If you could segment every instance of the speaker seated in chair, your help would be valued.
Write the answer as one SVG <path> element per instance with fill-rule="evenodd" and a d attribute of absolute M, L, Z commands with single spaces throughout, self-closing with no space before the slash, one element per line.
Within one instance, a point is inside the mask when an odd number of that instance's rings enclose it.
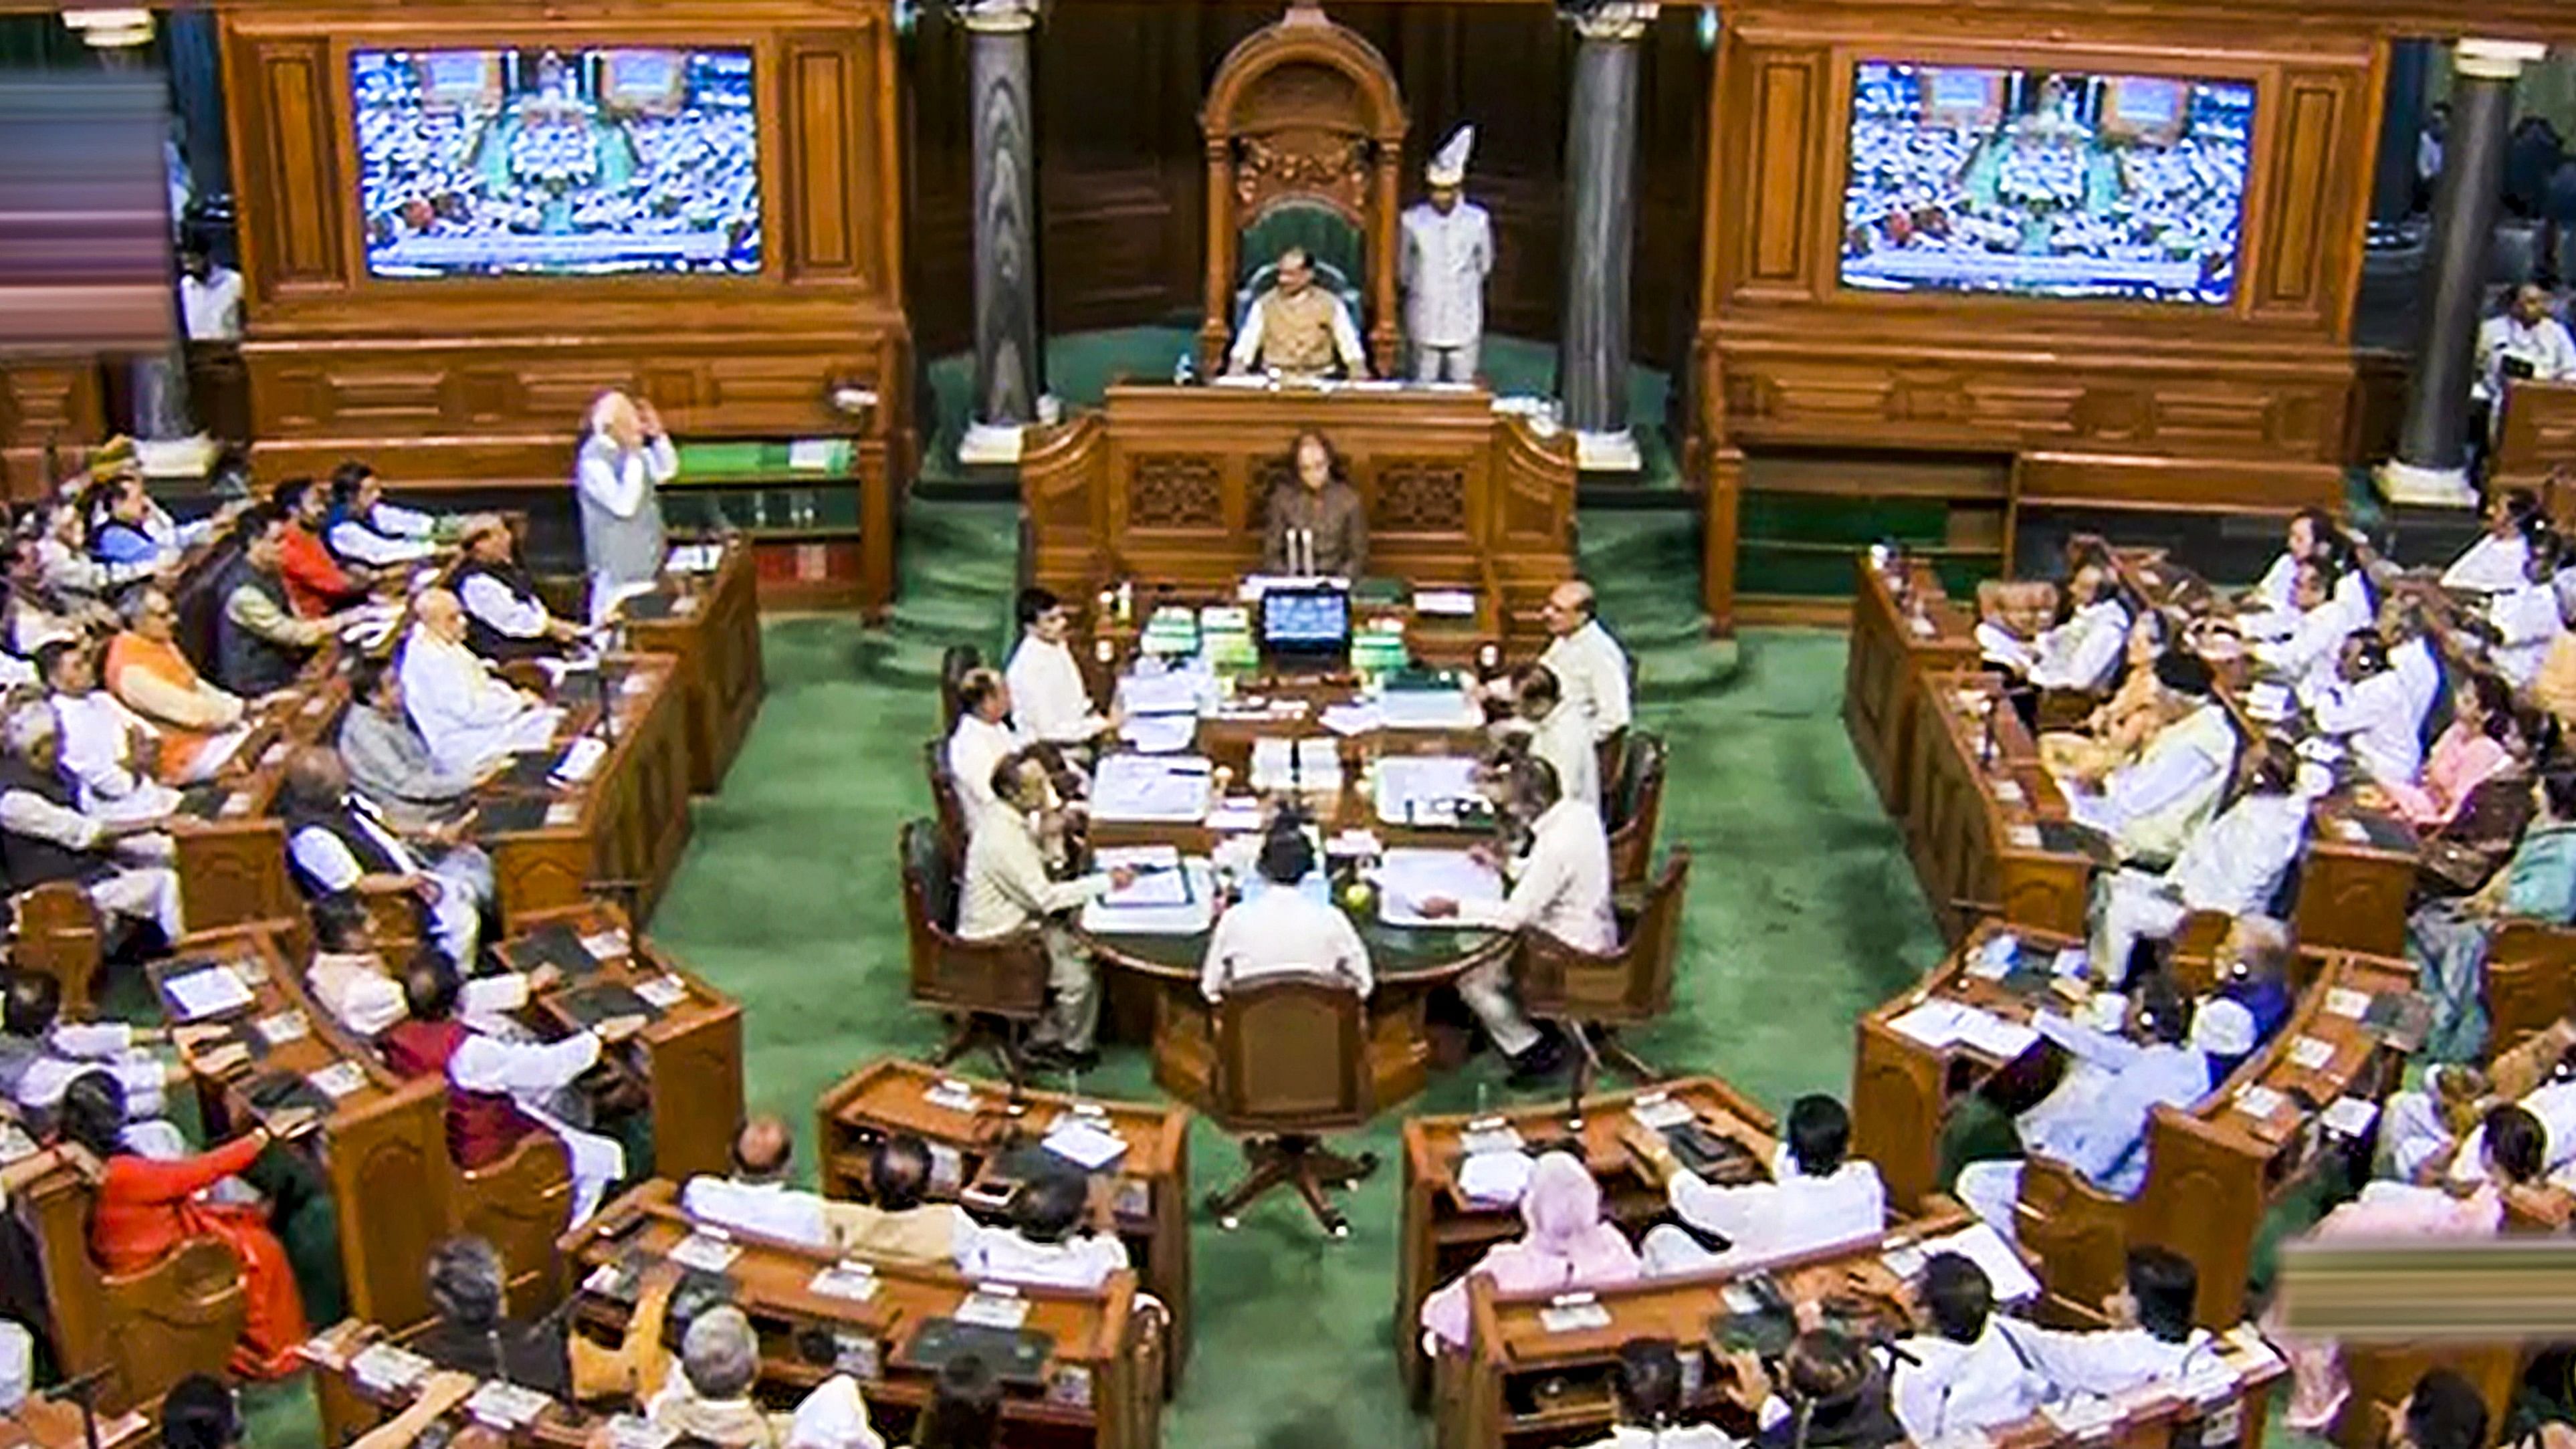
<path fill-rule="evenodd" d="M 1250 1174 L 1232 1189 L 1209 1196 L 1208 1206 L 1223 1227 L 1233 1230 L 1246 1206 L 1280 1186 L 1293 1186 L 1319 1223 L 1335 1238 L 1348 1236 L 1348 1222 L 1326 1195 L 1327 1187 L 1347 1187 L 1376 1170 L 1374 1153 L 1348 1158 L 1324 1150 L 1319 1133 L 1364 1127 L 1374 1109 L 1364 1000 L 1339 976 L 1269 973 L 1231 987 L 1216 1004 L 1215 1054 L 1207 1113 L 1224 1131 L 1242 1138 Z"/>
<path fill-rule="evenodd" d="M 1339 370 L 1352 377 L 1366 377 L 1369 371 L 1359 325 L 1361 310 L 1361 240 L 1356 227 L 1331 208 L 1313 203 L 1292 201 L 1276 205 L 1243 233 L 1239 254 L 1248 262 L 1234 297 L 1234 342 L 1228 357 L 1229 372 L 1274 371 L 1297 376 L 1320 376 Z"/>
<path fill-rule="evenodd" d="M 1036 927 L 994 940 L 971 941 L 956 935 L 959 867 L 930 821 L 914 820 L 901 827 L 899 849 L 909 950 L 912 1001 L 943 1013 L 953 1029 L 936 1062 L 942 1067 L 979 1046 L 993 1051 L 1014 1085 L 1022 1079 L 1021 1044 L 1027 1030 L 1044 1013 L 1050 965 L 1043 935 Z"/>

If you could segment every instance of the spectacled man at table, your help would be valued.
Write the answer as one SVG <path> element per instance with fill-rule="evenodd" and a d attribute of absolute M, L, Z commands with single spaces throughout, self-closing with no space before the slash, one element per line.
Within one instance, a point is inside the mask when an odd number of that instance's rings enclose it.
<path fill-rule="evenodd" d="M 1035 929 L 1041 934 L 1049 960 L 1049 1001 L 1045 1017 L 1032 1034 L 1027 1057 L 1046 1067 L 1088 1066 L 1096 1062 L 1095 1042 L 1099 1013 L 1098 981 L 1090 956 L 1059 918 L 1092 898 L 1131 883 L 1136 873 L 1125 866 L 1063 882 L 1050 878 L 1033 818 L 1052 795 L 1044 768 L 1026 753 L 1005 756 L 991 771 L 988 785 L 996 804 L 973 824 L 959 900 L 957 935 L 969 941 L 988 941 Z"/>
<path fill-rule="evenodd" d="M 1434 896 L 1419 903 L 1420 914 L 1434 919 L 1455 917 L 1461 924 L 1509 931 L 1536 930 L 1577 949 L 1605 955 L 1618 947 L 1607 836 L 1598 810 L 1562 796 L 1555 770 L 1542 759 L 1517 761 L 1508 771 L 1503 812 L 1526 825 L 1531 837 L 1527 853 L 1503 867 L 1513 883 L 1502 901 L 1464 901 Z M 1458 980 L 1458 993 L 1480 1020 L 1497 1049 L 1512 1060 L 1512 1082 L 1525 1086 L 1552 1074 L 1563 1058 L 1563 1042 L 1533 1026 L 1511 997 L 1509 957 L 1471 969 Z"/>
<path fill-rule="evenodd" d="M 1290 445 L 1294 478 L 1273 488 L 1266 505 L 1263 571 L 1277 575 L 1357 578 L 1365 572 L 1369 547 L 1366 511 L 1359 494 L 1345 481 L 1342 461 L 1322 433 L 1310 429 L 1299 433 Z"/>
<path fill-rule="evenodd" d="M 1331 372 L 1337 361 L 1352 379 L 1369 376 L 1366 354 L 1347 303 L 1328 289 L 1315 287 L 1312 259 L 1303 247 L 1290 246 L 1277 255 L 1274 286 L 1257 297 L 1247 311 L 1229 358 L 1229 371 L 1242 375 L 1260 369 L 1297 377 L 1319 377 Z"/>
<path fill-rule="evenodd" d="M 1205 998 L 1216 1002 L 1233 984 L 1282 973 L 1315 973 L 1342 978 L 1364 998 L 1373 990 L 1372 966 L 1367 949 L 1347 915 L 1324 900 L 1308 896 L 1298 887 L 1316 870 L 1313 846 L 1295 816 L 1283 816 L 1264 839 L 1256 867 L 1265 887 L 1224 910 L 1215 923 L 1203 962 L 1201 982 Z"/>
<path fill-rule="evenodd" d="M 1106 715 L 1092 704 L 1081 669 L 1069 645 L 1071 618 L 1061 599 L 1050 590 L 1035 586 L 1021 590 L 1014 610 L 1023 632 L 1005 671 L 1012 716 L 1021 742 L 1066 746 L 1087 745 L 1117 730 L 1120 715 L 1114 707 Z"/>

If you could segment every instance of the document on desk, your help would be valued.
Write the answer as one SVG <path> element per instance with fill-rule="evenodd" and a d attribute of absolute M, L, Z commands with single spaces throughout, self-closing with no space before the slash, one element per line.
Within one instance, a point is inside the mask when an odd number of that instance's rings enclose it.
<path fill-rule="evenodd" d="M 1372 702 L 1345 702 L 1325 706 L 1319 717 L 1319 723 L 1337 735 L 1348 737 L 1376 731 L 1383 723 L 1383 715 L 1378 705 Z"/>
<path fill-rule="evenodd" d="M 1123 867 L 1138 871 L 1138 877 L 1124 889 L 1112 889 L 1100 898 L 1100 903 L 1109 910 L 1184 905 L 1190 900 L 1190 882 L 1177 847 L 1165 844 L 1139 846 L 1104 848 L 1094 853 L 1094 868 L 1104 873 Z"/>
<path fill-rule="evenodd" d="M 1500 873 L 1465 850 L 1401 847 L 1386 850 L 1376 875 L 1381 896 L 1380 917 L 1390 925 L 1439 927 L 1454 924 L 1454 920 L 1427 918 L 1420 913 L 1421 902 L 1435 897 L 1458 901 L 1494 902 L 1503 899 L 1504 889 Z"/>
<path fill-rule="evenodd" d="M 164 978 L 163 989 L 181 1022 L 192 1022 L 241 1010 L 253 1004 L 254 998 L 249 986 L 240 974 L 228 965 L 214 965 L 188 974 Z"/>
<path fill-rule="evenodd" d="M 1376 806 L 1379 819 L 1387 823 L 1436 823 L 1455 819 L 1454 802 L 1478 797 L 1475 775 L 1477 760 L 1464 756 L 1390 756 L 1377 761 Z"/>
<path fill-rule="evenodd" d="M 1384 727 L 1392 729 L 1471 729 L 1483 724 L 1482 713 L 1463 690 L 1439 689 L 1389 689 L 1380 697 L 1379 708 Z"/>
<path fill-rule="evenodd" d="M 609 751 L 609 746 L 594 736 L 584 735 L 568 746 L 550 772 L 550 779 L 565 785 L 579 784 L 589 780 Z"/>
<path fill-rule="evenodd" d="M 1079 922 L 1085 932 L 1096 935 L 1120 934 L 1190 936 L 1207 932 L 1213 925 L 1215 894 L 1213 867 L 1206 859 L 1193 857 L 1183 860 L 1181 873 L 1186 873 L 1186 898 L 1175 903 L 1113 906 L 1100 897 L 1085 903 Z"/>
<path fill-rule="evenodd" d="M 1140 753 L 1156 755 L 1176 754 L 1188 750 L 1195 741 L 1198 719 L 1195 713 L 1130 714 L 1121 725 L 1121 738 Z"/>
<path fill-rule="evenodd" d="M 1975 1262 L 1986 1273 L 1997 1304 L 2034 1300 L 2042 1293 L 2042 1285 L 2015 1250 L 1989 1225 L 1981 1222 L 1953 1234 L 1919 1244 L 1927 1257 L 1943 1252 L 1955 1252 Z"/>
<path fill-rule="evenodd" d="M 2038 1040 L 2038 1033 L 2029 1027 L 2004 1020 L 1978 1008 L 1943 998 L 1932 998 L 1889 1021 L 1890 1028 L 1936 1051 L 1957 1044 L 2006 1061 L 2015 1058 Z"/>
<path fill-rule="evenodd" d="M 1208 759 L 1198 756 L 1112 755 L 1100 761 L 1094 777 L 1090 815 L 1096 821 L 1195 823 L 1203 819 L 1208 810 L 1212 768 Z"/>
<path fill-rule="evenodd" d="M 1129 1148 L 1127 1142 L 1116 1134 L 1092 1122 L 1077 1120 L 1060 1120 L 1041 1140 L 1040 1145 L 1050 1152 L 1071 1162 L 1087 1172 L 1099 1171 L 1123 1156 Z"/>
<path fill-rule="evenodd" d="M 1118 701 L 1130 716 L 1181 713 L 1194 715 L 1199 711 L 1202 675 L 1184 671 L 1167 671 L 1154 674 L 1128 674 L 1120 679 L 1117 692 Z"/>

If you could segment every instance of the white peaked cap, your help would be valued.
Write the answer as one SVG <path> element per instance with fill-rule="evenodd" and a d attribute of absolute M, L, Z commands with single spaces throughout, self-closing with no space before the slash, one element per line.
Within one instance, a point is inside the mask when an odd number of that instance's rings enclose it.
<path fill-rule="evenodd" d="M 1426 179 L 1432 186 L 1451 187 L 1460 185 L 1463 181 L 1476 137 L 1476 129 L 1472 123 L 1459 127 L 1433 156 L 1426 167 Z"/>
<path fill-rule="evenodd" d="M 838 1374 L 818 1386 L 796 1409 L 787 1442 L 791 1449 L 883 1449 L 883 1442 L 871 1427 L 856 1382 L 847 1374 Z"/>
<path fill-rule="evenodd" d="M 29 1331 L 14 1321 L 0 1320 L 0 1413 L 15 1413 L 24 1403 L 31 1385 L 33 1355 L 33 1340 Z"/>

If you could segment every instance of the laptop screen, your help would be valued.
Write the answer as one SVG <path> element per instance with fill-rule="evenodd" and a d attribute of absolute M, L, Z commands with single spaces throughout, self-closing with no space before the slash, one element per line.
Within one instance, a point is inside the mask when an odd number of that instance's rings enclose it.
<path fill-rule="evenodd" d="M 1339 589 L 1272 589 L 1261 596 L 1261 646 L 1267 651 L 1299 653 L 1330 653 L 1347 649 L 1352 632 L 1349 594 Z"/>

